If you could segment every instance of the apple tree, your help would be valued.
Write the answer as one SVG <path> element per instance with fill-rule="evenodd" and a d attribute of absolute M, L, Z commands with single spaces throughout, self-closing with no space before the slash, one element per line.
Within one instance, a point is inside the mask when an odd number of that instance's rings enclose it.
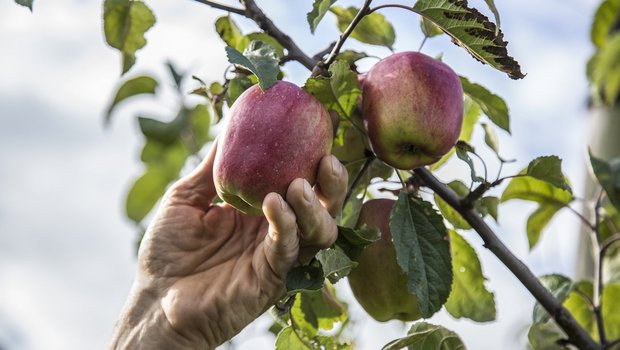
<path fill-rule="evenodd" d="M 325 49 L 311 56 L 259 8 L 255 0 L 239 0 L 238 6 L 207 0 L 196 0 L 222 15 L 212 25 L 227 46 L 224 53 L 230 64 L 219 81 L 205 81 L 168 63 L 169 78 L 178 91 L 177 115 L 169 122 L 143 117 L 136 118 L 145 141 L 140 156 L 146 170 L 135 181 L 126 198 L 126 215 L 143 231 L 150 212 L 187 163 L 200 160 L 201 150 L 213 142 L 212 125 L 227 124 L 218 140 L 237 153 L 241 147 L 254 157 L 264 153 L 263 162 L 275 162 L 288 170 L 281 174 L 235 180 L 241 172 L 257 172 L 244 162 L 226 168 L 239 171 L 221 175 L 217 201 L 225 201 L 243 211 L 261 215 L 260 204 L 265 193 L 286 187 L 291 152 L 310 168 L 292 175 L 313 179 L 317 156 L 331 151 L 346 167 L 350 180 L 335 244 L 289 272 L 286 283 L 288 294 L 271 309 L 276 349 L 352 349 L 354 343 L 343 335 L 349 324 L 346 305 L 339 300 L 334 285 L 347 280 L 357 300 L 370 316 L 380 321 L 395 319 L 414 321 L 406 335 L 385 345 L 384 349 L 458 349 L 466 347 L 454 331 L 424 321 L 444 307 L 450 315 L 483 323 L 496 319 L 494 293 L 486 287 L 481 262 L 472 246 L 460 233 L 471 229 L 481 237 L 485 248 L 494 254 L 537 300 L 528 334 L 532 349 L 620 349 L 620 159 L 589 153 L 589 163 L 595 178 L 595 200 L 584 202 L 591 214 L 582 214 L 572 207 L 582 198 L 573 191 L 558 156 L 544 155 L 527 162 L 507 159 L 500 150 L 496 131 L 511 133 L 509 109 L 502 98 L 470 77 L 456 74 L 446 63 L 421 52 L 397 52 L 380 59 L 366 75 L 358 71 L 356 62 L 369 57 L 365 52 L 343 48 L 348 39 L 393 50 L 396 33 L 383 9 L 395 8 L 417 19 L 425 40 L 450 40 L 481 63 L 506 74 L 509 79 L 525 78 L 518 61 L 510 55 L 500 24 L 500 17 L 493 0 L 485 1 L 494 18 L 489 18 L 463 0 L 419 0 L 411 2 L 375 5 L 372 0 L 359 0 L 357 6 L 341 7 L 336 0 L 299 1 L 306 8 L 309 30 L 313 33 L 328 13 L 335 18 L 341 34 L 335 38 L 315 38 L 325 42 Z M 590 279 L 576 280 L 557 274 L 537 276 L 504 245 L 487 221 L 499 222 L 498 207 L 511 200 L 533 201 L 538 206 L 523 226 L 530 248 L 535 247 L 549 222 L 558 212 L 568 210 L 578 216 L 592 244 L 593 273 Z M 157 21 L 147 3 L 139 0 L 103 0 L 103 30 L 107 44 L 120 52 L 122 79 L 104 118 L 109 123 L 117 105 L 136 95 L 155 94 L 160 83 L 156 77 L 131 74 L 137 51 L 146 46 L 145 34 Z M 620 105 L 620 0 L 604 0 L 593 21 L 592 40 L 597 49 L 586 69 L 592 88 L 592 104 L 606 110 L 617 111 Z M 444 184 L 433 173 L 453 157 L 470 168 L 470 176 Z M 294 60 L 309 70 L 304 87 L 283 88 L 288 64 Z M 236 17 L 254 20 L 257 30 L 245 34 L 235 22 Z M 270 150 L 260 140 L 294 141 L 294 146 Z M 325 133 L 305 133 L 299 130 L 320 119 Z M 252 134 L 248 115 L 271 127 Z M 506 174 L 503 165 L 517 161 L 523 164 L 520 172 Z M 484 140 L 471 139 L 475 126 L 484 129 Z M 492 150 L 494 159 L 484 159 L 478 150 L 481 146 Z M 268 130 L 289 122 L 287 133 Z M 202 103 L 190 104 L 188 94 L 200 96 Z M 194 86 L 190 92 L 181 87 L 191 78 Z M 285 93 L 291 107 L 274 97 Z M 32 0 L 15 0 L 22 5 L 32 8 Z M 233 143 L 230 133 L 245 135 Z M 241 190 L 234 181 L 246 181 Z M 286 118 L 291 113 L 304 121 Z"/>

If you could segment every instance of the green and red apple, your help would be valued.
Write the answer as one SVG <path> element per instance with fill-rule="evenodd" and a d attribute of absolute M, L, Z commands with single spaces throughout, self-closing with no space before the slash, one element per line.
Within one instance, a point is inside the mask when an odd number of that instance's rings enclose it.
<path fill-rule="evenodd" d="M 456 144 L 462 126 L 463 112 L 463 91 L 459 78 L 450 67 L 438 60 L 417 52 L 401 52 L 390 56 L 380 61 L 371 68 L 364 80 L 363 89 L 363 114 L 371 146 L 378 158 L 396 168 L 406 170 L 416 168 L 436 162 Z"/>
<path fill-rule="evenodd" d="M 407 276 L 398 265 L 396 258 L 396 254 L 389 225 L 390 213 L 396 201 L 388 199 L 372 199 L 363 204 L 356 227 L 365 226 L 369 228 L 377 228 L 381 233 L 381 238 L 364 249 L 358 258 L 358 265 L 348 274 L 348 280 L 353 293 L 357 300 L 370 316 L 379 321 L 398 320 L 409 321 L 418 320 L 421 316 L 416 295 L 408 293 L 407 284 Z"/>
<path fill-rule="evenodd" d="M 329 114 L 318 100 L 304 90 L 290 82 L 280 81 L 263 92 L 257 84 L 245 91 L 235 102 L 231 108 L 227 125 L 219 139 L 214 165 L 214 181 L 217 192 L 220 198 L 244 213 L 261 215 L 263 198 L 270 192 L 276 192 L 284 197 L 291 182 L 297 178 L 305 178 L 311 185 L 315 183 L 319 161 L 326 155 L 330 154 L 333 137 L 332 123 Z"/>

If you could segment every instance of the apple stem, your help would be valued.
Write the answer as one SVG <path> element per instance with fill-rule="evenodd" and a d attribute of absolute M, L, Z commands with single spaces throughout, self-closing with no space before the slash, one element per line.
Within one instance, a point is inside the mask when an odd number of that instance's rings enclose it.
<path fill-rule="evenodd" d="M 479 235 L 484 240 L 484 246 L 492 252 L 519 280 L 554 319 L 558 325 L 564 330 L 572 344 L 583 350 L 597 350 L 602 349 L 601 345 L 597 344 L 587 332 L 577 322 L 573 316 L 549 290 L 545 288 L 528 267 L 507 248 L 483 219 L 480 213 L 473 207 L 463 207 L 460 196 L 439 180 L 428 170 L 424 168 L 414 169 L 415 174 L 422 180 L 424 185 L 432 190 L 463 217 Z"/>

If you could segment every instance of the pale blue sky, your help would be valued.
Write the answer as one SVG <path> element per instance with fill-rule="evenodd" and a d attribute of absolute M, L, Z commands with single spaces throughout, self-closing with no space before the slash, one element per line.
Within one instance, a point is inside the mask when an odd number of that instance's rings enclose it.
<path fill-rule="evenodd" d="M 134 247 L 135 229 L 123 214 L 123 198 L 134 177 L 140 174 L 139 149 L 141 141 L 134 114 L 140 111 L 163 117 L 174 107 L 166 93 L 156 105 L 144 99 L 120 108 L 110 129 L 102 128 L 102 113 L 119 78 L 120 56 L 103 42 L 100 1 L 72 0 L 36 1 L 34 14 L 8 0 L 0 3 L 0 44 L 3 62 L 0 66 L 0 350 L 73 350 L 104 347 L 131 283 L 135 267 Z M 444 37 L 428 40 L 423 52 L 434 56 L 443 52 L 444 61 L 461 74 L 503 96 L 511 108 L 513 137 L 499 131 L 503 155 L 519 160 L 507 170 L 516 171 L 537 155 L 557 154 L 564 159 L 565 169 L 578 193 L 583 189 L 585 154 L 589 130 L 586 106 L 587 87 L 583 67 L 592 50 L 589 40 L 589 26 L 597 1 L 578 0 L 518 1 L 496 0 L 510 52 L 521 64 L 528 77 L 516 82 L 487 66 L 483 66 Z M 147 36 L 149 43 L 138 55 L 138 64 L 128 75 L 147 72 L 163 77 L 165 59 L 209 81 L 219 79 L 226 64 L 223 45 L 213 30 L 213 20 L 224 13 L 190 1 L 148 0 L 159 21 Z M 497 297 L 498 321 L 489 325 L 453 320 L 443 312 L 432 319 L 458 331 L 470 349 L 523 349 L 533 301 L 529 295 L 481 244 L 474 233 L 465 235 L 481 254 L 483 268 Z M 574 273 L 574 247 L 569 243 L 577 234 L 578 221 L 563 213 L 547 231 L 539 247 L 529 254 L 524 233 L 526 216 L 535 207 L 514 202 L 501 207 L 498 234 L 538 274 L 553 272 Z M 312 37 L 304 20 L 311 0 L 278 1 L 262 0 L 257 1 L 309 54 L 320 50 L 337 37 L 333 16 L 328 15 Z M 352 316 L 359 326 L 358 349 L 375 349 L 406 332 L 398 323 L 379 324 L 365 317 L 360 308 L 352 301 Z M 388 9 L 383 13 L 393 18 L 397 34 L 396 50 L 417 49 L 421 40 L 416 15 Z M 261 335 L 269 321 L 263 320 L 250 327 L 236 340 L 237 349 L 270 349 L 274 338 Z M 454 161 L 439 174 L 444 180 L 467 176 L 466 167 Z M 309 73 L 296 64 L 288 65 L 289 79 L 301 84 Z M 387 49 L 366 47 L 367 51 L 384 57 Z M 480 129 L 476 130 L 474 143 L 483 149 Z M 351 297 L 345 282 L 338 286 L 344 297 Z M 239 20 L 244 28 L 252 29 L 251 23 Z M 484 1 L 469 1 L 483 9 Z M 346 5 L 361 1 L 338 1 Z M 353 39 L 348 45 L 360 47 Z M 365 60 L 366 70 L 373 60 Z"/>

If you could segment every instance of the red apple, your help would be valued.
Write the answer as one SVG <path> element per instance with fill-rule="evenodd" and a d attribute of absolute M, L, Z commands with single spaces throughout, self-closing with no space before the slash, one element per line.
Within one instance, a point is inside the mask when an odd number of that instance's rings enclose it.
<path fill-rule="evenodd" d="M 407 276 L 400 268 L 397 263 L 395 250 L 389 225 L 390 213 L 396 201 L 388 199 L 373 199 L 363 204 L 356 227 L 365 225 L 370 228 L 375 228 L 381 231 L 381 238 L 364 249 L 359 257 L 357 265 L 348 276 L 349 283 L 355 297 L 368 314 L 377 320 L 382 322 L 395 319 L 406 321 L 418 320 L 421 316 L 419 310 L 417 296 L 409 293 L 407 287 Z"/>
<path fill-rule="evenodd" d="M 419 167 L 436 162 L 454 146 L 458 139 L 462 125 L 463 113 L 463 91 L 459 78 L 450 67 L 438 60 L 417 52 L 401 52 L 387 57 L 373 66 L 364 80 L 363 95 L 363 114 L 371 145 L 378 158 L 396 168 L 405 170 Z"/>
<path fill-rule="evenodd" d="M 330 154 L 332 143 L 332 124 L 329 115 L 320 102 L 304 90 L 290 82 L 279 81 L 264 92 L 256 85 L 245 91 L 235 102 L 231 108 L 227 125 L 218 141 L 218 148 L 214 164 L 214 181 L 217 192 L 221 199 L 243 212 L 261 216 L 263 199 L 270 191 L 285 196 L 289 184 L 296 178 L 304 178 L 314 185 L 319 162 L 326 155 Z"/>

